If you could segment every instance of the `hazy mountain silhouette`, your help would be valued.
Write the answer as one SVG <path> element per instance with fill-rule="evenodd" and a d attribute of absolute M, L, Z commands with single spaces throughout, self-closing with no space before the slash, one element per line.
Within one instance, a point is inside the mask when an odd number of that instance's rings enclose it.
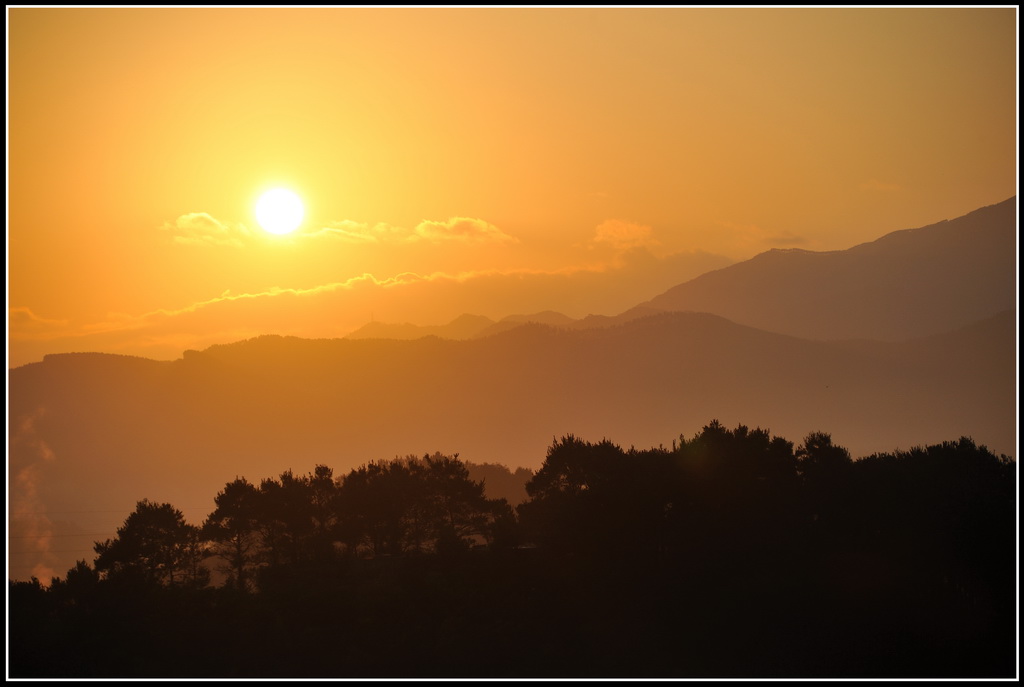
<path fill-rule="evenodd" d="M 372 322 L 343 337 L 347 339 L 376 339 L 413 340 L 431 336 L 447 339 L 482 338 L 514 329 L 525 324 L 542 324 L 561 329 L 578 330 L 601 328 L 624 324 L 635 319 L 669 311 L 664 309 L 640 305 L 631 308 L 617 315 L 603 315 L 591 314 L 577 320 L 556 311 L 546 311 L 530 315 L 509 315 L 496 322 L 485 317 L 465 314 L 446 324 L 440 325 L 415 325 L 410 323 L 394 324 L 379 322 Z"/>
<path fill-rule="evenodd" d="M 421 338 L 427 336 L 437 336 L 442 338 L 457 339 L 470 338 L 477 335 L 482 331 L 495 324 L 494 320 L 484 316 L 465 314 L 444 325 L 416 325 L 409 323 L 395 324 L 373 321 L 348 334 L 345 338 L 352 339 L 376 339 L 383 338 L 387 339 L 410 340 Z"/>
<path fill-rule="evenodd" d="M 864 338 L 893 340 L 938 333 L 1017 306 L 1015 285 L 1017 221 L 1015 197 L 954 219 L 915 229 L 892 232 L 876 240 L 841 251 L 815 252 L 797 249 L 774 249 L 742 262 L 700 276 L 675 287 L 643 304 L 657 309 L 713 312 L 741 324 L 812 339 Z"/>
<path fill-rule="evenodd" d="M 174 503 L 196 520 L 210 513 L 212 494 L 237 475 L 270 476 L 287 467 L 304 473 L 320 462 L 343 472 L 366 461 L 439 451 L 476 463 L 538 468 L 552 439 L 570 432 L 591 439 L 606 437 L 625 445 L 654 446 L 695 431 L 713 417 L 727 424 L 756 422 L 793 439 L 812 431 L 828 431 L 855 456 L 968 436 L 998 453 L 1014 454 L 1016 381 L 1015 198 L 951 221 L 891 234 L 841 252 L 773 251 L 691 280 L 616 316 L 591 315 L 578 321 L 552 311 L 501 319 L 466 315 L 438 328 L 372 323 L 345 339 L 313 340 L 267 336 L 190 352 L 172 363 L 107 354 L 55 354 L 9 372 L 9 471 L 13 577 L 26 578 L 35 564 L 50 565 L 57 575 L 91 553 L 92 542 L 110 533 L 140 497 Z M 493 487 L 518 492 L 526 473 L 493 471 Z"/>
<path fill-rule="evenodd" d="M 577 320 L 558 312 L 550 311 L 545 311 L 528 315 L 510 315 L 478 332 L 477 336 L 488 336 L 512 329 L 523 324 L 531 323 L 549 325 L 555 327 L 572 327 Z"/>
<path fill-rule="evenodd" d="M 535 323 L 569 327 L 575 325 L 578 321 L 566 315 L 552 311 L 547 311 L 529 315 L 509 315 L 496 322 L 484 316 L 465 314 L 444 325 L 417 325 L 409 323 L 395 324 L 373 321 L 343 337 L 349 339 L 384 339 L 411 340 L 432 336 L 449 339 L 464 339 L 487 336 L 514 328 L 526 323 Z"/>
<path fill-rule="evenodd" d="M 432 336 L 415 340 L 312 340 L 266 336 L 188 353 L 172 363 L 100 354 L 59 354 L 9 372 L 11 534 L 58 553 L 31 562 L 50 562 L 58 575 L 89 554 L 95 533 L 112 531 L 140 498 L 174 503 L 196 521 L 212 511 L 212 495 L 238 475 L 270 476 L 288 467 L 302 474 L 321 462 L 341 473 L 367 461 L 438 451 L 459 454 L 466 461 L 538 468 L 552 439 L 568 432 L 594 439 L 607 437 L 624 445 L 656 446 L 697 430 L 712 417 L 730 425 L 752 419 L 784 437 L 803 437 L 808 431 L 827 430 L 855 456 L 967 435 L 997 452 L 1013 454 L 1015 381 L 1014 312 L 1008 311 L 951 333 L 903 342 L 819 342 L 765 332 L 708 314 L 666 313 L 637 318 L 617 326 L 572 330 L 530 323 L 488 337 L 455 341 Z M 11 556 L 11 575 L 25 580 L 31 556 Z"/>
<path fill-rule="evenodd" d="M 571 329 L 606 327 L 662 311 L 708 312 L 767 331 L 823 340 L 853 338 L 898 340 L 943 332 L 1016 306 L 1016 197 L 954 219 L 915 229 L 892 232 L 876 240 L 841 251 L 816 252 L 799 249 L 774 249 L 741 262 L 698 276 L 617 315 L 590 315 L 578 320 L 556 312 L 509 316 L 496 323 L 479 316 L 465 315 L 446 325 L 432 326 L 369 324 L 346 337 L 412 339 L 430 335 L 456 339 L 491 335 L 531 321 Z"/>

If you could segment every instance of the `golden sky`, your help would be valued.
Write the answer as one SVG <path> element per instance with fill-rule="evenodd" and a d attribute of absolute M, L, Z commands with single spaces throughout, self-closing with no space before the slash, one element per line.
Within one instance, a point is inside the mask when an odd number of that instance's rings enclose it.
<path fill-rule="evenodd" d="M 39 360 L 45 352 L 100 350 L 172 359 L 184 350 L 265 333 L 339 337 L 372 319 L 438 325 L 465 311 L 499 317 L 550 309 L 571 315 L 614 314 L 702 272 L 771 248 L 843 249 L 893 231 L 956 217 L 1016 194 L 1016 7 L 879 9 L 613 8 L 8 9 L 8 253 L 9 367 Z M 291 235 L 271 236 L 257 225 L 253 207 L 262 190 L 285 186 L 302 196 L 307 214 L 301 227 Z"/>

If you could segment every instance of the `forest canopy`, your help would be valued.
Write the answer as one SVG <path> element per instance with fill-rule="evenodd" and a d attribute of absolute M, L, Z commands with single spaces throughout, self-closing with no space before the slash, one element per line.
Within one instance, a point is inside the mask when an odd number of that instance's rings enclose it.
<path fill-rule="evenodd" d="M 367 463 L 337 478 L 325 464 L 302 476 L 287 471 L 255 483 L 238 476 L 215 496 L 215 510 L 199 525 L 188 524 L 175 506 L 141 499 L 112 538 L 96 544 L 94 562 L 81 561 L 62 578 L 9 583 L 11 674 L 26 676 L 330 676 L 440 676 L 689 675 L 1000 676 L 1013 672 L 1015 646 L 1016 462 L 966 438 L 854 459 L 825 432 L 811 432 L 797 445 L 764 429 L 712 423 L 666 448 L 625 449 L 606 439 L 594 443 L 570 434 L 554 440 L 539 471 L 521 474 L 527 497 L 519 504 L 488 497 L 486 479 L 475 481 L 459 455 L 430 454 Z M 99 651 L 99 638 L 121 636 L 131 628 L 134 659 Z M 298 637 L 319 651 L 307 662 L 272 649 Z M 418 638 L 387 661 L 380 641 L 401 636 Z M 196 632 L 227 637 L 228 650 L 190 639 Z M 570 643 L 554 654 L 549 643 L 562 633 Z"/>

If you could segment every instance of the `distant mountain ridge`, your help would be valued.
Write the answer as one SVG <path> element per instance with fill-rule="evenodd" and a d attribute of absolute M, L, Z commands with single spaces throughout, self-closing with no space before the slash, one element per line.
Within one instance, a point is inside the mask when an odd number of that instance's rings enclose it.
<path fill-rule="evenodd" d="M 762 426 L 794 442 L 812 431 L 826 431 L 856 456 L 970 436 L 996 452 L 1013 454 L 1016 444 L 1016 290 L 1010 265 L 1015 261 L 1015 206 L 1003 203 L 949 222 L 887 235 L 875 242 L 832 253 L 773 251 L 693 280 L 615 316 L 592 315 L 577 321 L 552 311 L 493 320 L 467 315 L 439 328 L 376 326 L 366 338 L 306 339 L 268 335 L 185 353 L 169 363 L 108 353 L 57 354 L 8 371 L 10 537 L 46 542 L 37 558 L 10 560 L 11 575 L 24 580 L 38 563 L 62 573 L 90 552 L 97 531 L 111 533 L 140 498 L 173 503 L 194 523 L 209 514 L 215 493 L 238 475 L 257 481 L 291 468 L 301 475 L 323 462 L 340 474 L 362 463 L 410 454 L 459 453 L 463 460 L 537 469 L 553 439 L 568 433 L 643 448 L 691 434 L 711 420 Z M 833 334 L 814 338 L 776 332 L 707 312 L 715 304 L 758 316 L 752 304 L 781 299 L 766 321 Z M 858 327 L 821 329 L 828 320 L 802 309 L 815 302 L 837 304 L 859 291 L 868 305 L 846 312 Z M 882 326 L 902 311 L 910 321 L 902 337 Z M 712 304 L 697 298 L 709 285 L 720 284 L 726 296 Z M 922 268 L 919 257 L 930 255 L 939 267 Z M 394 331 L 409 333 L 410 341 L 387 335 Z M 792 303 L 781 297 L 788 288 L 796 294 Z"/>
<path fill-rule="evenodd" d="M 289 469 L 303 475 L 321 462 L 341 474 L 361 463 L 410 454 L 454 453 L 471 462 L 538 468 L 553 439 L 568 433 L 595 441 L 605 437 L 625 446 L 655 446 L 695 432 L 710 419 L 761 426 L 796 442 L 812 431 L 826 431 L 856 455 L 970 436 L 998 452 L 1013 452 L 1015 432 L 1015 314 L 1008 311 L 955 332 L 902 342 L 855 341 L 821 342 L 765 332 L 709 314 L 670 312 L 639 317 L 613 326 L 574 330 L 533 323 L 470 340 L 306 339 L 266 336 L 187 353 L 182 359 L 166 362 L 100 354 L 59 354 L 9 371 L 11 535 L 26 543 L 39 532 L 62 545 L 40 559 L 11 561 L 11 575 L 25 580 L 35 564 L 48 564 L 61 574 L 88 554 L 97 532 L 112 532 L 140 498 L 171 502 L 197 522 L 212 510 L 212 496 L 236 475 L 257 481 Z"/>
<path fill-rule="evenodd" d="M 943 332 L 1016 306 L 1017 213 L 1015 197 L 957 218 L 922 227 L 893 232 L 843 251 L 816 252 L 794 249 L 767 251 L 747 261 L 716 270 L 676 286 L 641 305 L 659 310 L 713 312 L 734 321 L 769 331 L 814 339 L 860 338 L 897 340 Z"/>
<path fill-rule="evenodd" d="M 843 250 L 820 252 L 797 249 L 771 249 L 751 259 L 703 274 L 617 315 L 590 315 L 578 320 L 556 312 L 508 316 L 497 322 L 482 316 L 464 315 L 445 325 L 428 325 L 369 323 L 345 338 L 387 338 L 409 340 L 427 336 L 460 339 L 491 335 L 531 321 L 569 329 L 605 327 L 663 311 L 711 312 L 733 321 L 768 331 L 819 340 L 859 338 L 885 340 L 900 340 L 944 332 L 1016 306 L 1016 197 L 957 218 L 922 227 L 891 232 L 875 240 Z"/>
<path fill-rule="evenodd" d="M 435 336 L 448 339 L 466 339 L 495 334 L 528 323 L 546 324 L 553 326 L 571 326 L 577 321 L 565 315 L 550 310 L 529 315 L 511 315 L 495 321 L 485 316 L 465 314 L 446 324 L 440 325 L 417 325 L 409 323 L 395 324 L 379 322 L 371 322 L 345 336 L 346 339 L 383 339 L 412 340 L 429 336 Z"/>
<path fill-rule="evenodd" d="M 442 338 L 457 339 L 471 338 L 483 330 L 495 324 L 494 320 L 484 316 L 464 314 L 445 325 L 430 325 L 424 326 L 407 323 L 397 324 L 373 321 L 344 337 L 350 339 L 387 339 L 410 340 L 428 336 L 437 336 Z"/>

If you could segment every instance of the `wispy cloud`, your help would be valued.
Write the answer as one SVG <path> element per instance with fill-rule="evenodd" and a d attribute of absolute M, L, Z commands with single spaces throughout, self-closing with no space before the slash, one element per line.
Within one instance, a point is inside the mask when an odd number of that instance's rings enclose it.
<path fill-rule="evenodd" d="M 505 233 L 495 226 L 481 219 L 461 217 L 455 217 L 443 222 L 425 220 L 418 224 L 414 231 L 416 236 L 431 241 L 438 242 L 452 240 L 470 243 L 517 243 L 517 239 Z"/>
<path fill-rule="evenodd" d="M 163 230 L 172 233 L 172 240 L 176 243 L 187 245 L 216 245 L 239 246 L 243 245 L 244 241 L 252 236 L 252 232 L 244 224 L 225 222 L 217 219 L 205 212 L 183 214 L 172 222 L 167 222 L 162 226 Z"/>
<path fill-rule="evenodd" d="M 652 227 L 616 219 L 608 219 L 596 227 L 593 243 L 609 245 L 617 250 L 624 250 L 634 248 L 655 246 L 661 244 L 653 236 Z"/>
<path fill-rule="evenodd" d="M 730 263 L 726 258 L 698 252 L 657 258 L 641 247 L 618 253 L 614 261 L 552 270 L 528 269 L 420 273 L 405 272 L 382 278 L 369 273 L 308 288 L 271 288 L 245 293 L 226 292 L 176 308 L 162 308 L 139 314 L 113 313 L 91 324 L 35 330 L 31 317 L 20 317 L 33 336 L 25 336 L 12 322 L 10 363 L 15 367 L 39 359 L 48 352 L 101 351 L 167 359 L 177 358 L 184 350 L 244 339 L 263 334 L 293 335 L 310 338 L 341 337 L 371 320 L 371 315 L 383 321 L 434 324 L 446 322 L 466 312 L 474 312 L 498 318 L 511 314 L 556 310 L 576 318 L 592 313 L 616 314 L 688 278 Z"/>
<path fill-rule="evenodd" d="M 38 316 L 29 307 L 14 307 L 9 309 L 9 328 L 12 333 L 16 332 L 23 337 L 28 338 L 35 336 L 43 337 L 66 330 L 69 324 L 68 320 L 60 320 L 48 319 Z"/>
<path fill-rule="evenodd" d="M 504 244 L 518 243 L 518 239 L 506 233 L 494 225 L 480 218 L 454 217 L 444 221 L 424 220 L 411 229 L 381 222 L 373 224 L 348 220 L 334 220 L 315 230 L 297 232 L 292 236 L 298 240 L 306 239 L 327 238 L 355 244 L 412 243 L 422 241 L 438 244 L 447 242 Z M 220 245 L 241 246 L 255 234 L 243 224 L 222 221 L 206 213 L 189 213 L 163 225 L 162 229 L 173 234 L 173 242 L 186 245 Z"/>
<path fill-rule="evenodd" d="M 412 233 L 407 230 L 384 223 L 378 223 L 374 225 L 348 220 L 340 220 L 331 222 L 323 228 L 304 234 L 310 237 L 322 237 L 331 238 L 347 242 L 361 244 L 406 241 Z"/>

